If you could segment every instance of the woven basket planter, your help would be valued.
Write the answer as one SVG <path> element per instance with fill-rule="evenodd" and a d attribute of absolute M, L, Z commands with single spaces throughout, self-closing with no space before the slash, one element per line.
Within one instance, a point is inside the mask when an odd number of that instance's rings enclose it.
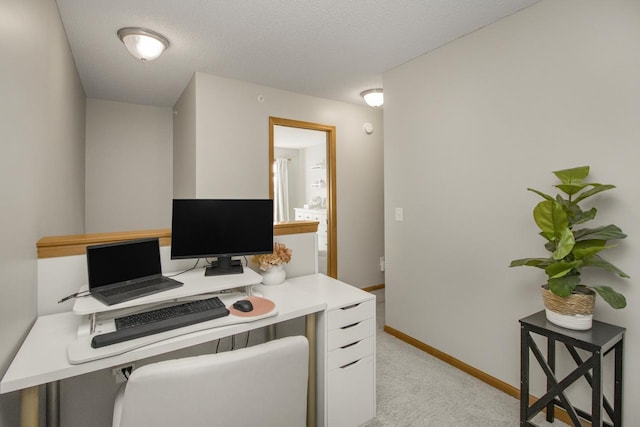
<path fill-rule="evenodd" d="M 589 288 L 581 289 L 567 297 L 562 297 L 558 296 L 549 290 L 547 285 L 543 285 L 541 289 L 544 305 L 546 309 L 547 320 L 559 326 L 571 329 L 580 330 L 590 329 L 592 324 L 592 320 L 595 301 L 595 292 Z"/>

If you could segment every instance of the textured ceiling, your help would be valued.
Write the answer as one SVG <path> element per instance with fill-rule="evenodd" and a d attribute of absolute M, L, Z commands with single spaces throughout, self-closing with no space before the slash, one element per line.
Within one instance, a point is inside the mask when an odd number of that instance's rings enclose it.
<path fill-rule="evenodd" d="M 416 57 L 532 4 L 539 0 L 142 0 L 56 0 L 80 77 L 88 97 L 159 106 L 173 106 L 194 72 L 198 71 L 309 95 L 353 103 L 362 103 L 359 93 L 365 89 L 382 86 L 382 73 Z M 118 29 L 127 26 L 143 27 L 161 33 L 169 39 L 170 47 L 158 60 L 140 63 L 128 53 L 116 35 Z"/>

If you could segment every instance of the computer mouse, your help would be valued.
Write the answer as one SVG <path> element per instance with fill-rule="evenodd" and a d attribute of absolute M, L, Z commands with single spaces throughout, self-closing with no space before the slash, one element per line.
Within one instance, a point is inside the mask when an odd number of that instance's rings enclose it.
<path fill-rule="evenodd" d="M 249 312 L 253 310 L 253 304 L 248 300 L 238 300 L 240 301 L 236 301 L 233 305 L 234 308 L 242 312 Z"/>

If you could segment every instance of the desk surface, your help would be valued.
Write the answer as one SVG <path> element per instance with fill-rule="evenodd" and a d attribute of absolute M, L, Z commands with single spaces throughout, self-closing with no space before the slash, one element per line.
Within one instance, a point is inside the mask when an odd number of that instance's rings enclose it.
<path fill-rule="evenodd" d="M 276 286 L 255 285 L 254 290 L 277 303 L 278 315 L 251 322 L 213 328 L 175 337 L 126 352 L 115 356 L 76 365 L 70 364 L 67 358 L 67 346 L 75 339 L 80 319 L 78 315 L 68 312 L 44 316 L 38 318 L 0 383 L 0 393 L 5 393 L 84 374 L 189 347 L 317 312 L 340 305 L 343 301 L 358 298 L 363 300 L 374 298 L 371 294 L 321 274 L 316 274 L 287 280 L 283 284 Z"/>
<path fill-rule="evenodd" d="M 98 313 L 149 304 L 162 302 L 210 292 L 219 292 L 227 289 L 260 284 L 262 277 L 256 272 L 245 266 L 242 274 L 211 276 L 205 276 L 204 268 L 197 268 L 175 276 L 176 272 L 165 274 L 177 280 L 183 282 L 182 286 L 121 303 L 108 306 L 90 296 L 76 299 L 73 308 L 75 315 Z M 84 287 L 80 290 L 85 290 L 89 287 Z"/>

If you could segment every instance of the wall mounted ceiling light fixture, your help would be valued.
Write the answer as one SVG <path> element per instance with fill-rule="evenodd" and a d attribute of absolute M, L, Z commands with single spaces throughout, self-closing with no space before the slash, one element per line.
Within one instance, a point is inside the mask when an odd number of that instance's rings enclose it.
<path fill-rule="evenodd" d="M 126 27 L 118 30 L 117 35 L 131 54 L 143 62 L 149 61 L 158 58 L 169 45 L 168 40 L 160 34 L 146 29 L 134 27 Z"/>
<path fill-rule="evenodd" d="M 360 95 L 364 98 L 364 100 L 369 106 L 374 107 L 379 107 L 383 105 L 384 100 L 383 93 L 383 89 L 379 88 L 371 89 L 363 91 Z"/>

